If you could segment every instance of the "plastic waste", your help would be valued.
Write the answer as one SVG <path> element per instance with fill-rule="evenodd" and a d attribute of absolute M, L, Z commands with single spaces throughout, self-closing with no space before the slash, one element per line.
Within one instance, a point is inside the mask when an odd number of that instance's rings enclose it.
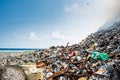
<path fill-rule="evenodd" d="M 77 80 L 87 80 L 86 77 L 82 77 Z"/>
<path fill-rule="evenodd" d="M 66 80 L 67 77 L 64 75 L 62 76 L 60 76 L 59 80 Z"/>
<path fill-rule="evenodd" d="M 47 78 L 51 76 L 52 75 L 54 74 L 52 72 L 48 72 L 46 76 Z"/>
<path fill-rule="evenodd" d="M 118 70 L 116 64 L 111 64 L 107 66 L 107 77 L 111 79 L 109 80 L 120 80 L 120 73 L 119 68 Z"/>
<path fill-rule="evenodd" d="M 70 60 L 73 56 L 74 57 L 78 55 L 78 51 L 74 51 L 70 54 L 69 58 Z"/>
<path fill-rule="evenodd" d="M 78 51 L 73 51 L 71 54 L 71 56 L 77 56 L 78 55 Z"/>
<path fill-rule="evenodd" d="M 94 73 L 98 74 L 102 74 L 107 70 L 100 68 L 99 70 Z"/>
<path fill-rule="evenodd" d="M 41 61 L 36 63 L 36 67 L 39 68 L 46 66 L 47 65 L 43 62 Z"/>
<path fill-rule="evenodd" d="M 103 52 L 99 53 L 101 52 L 93 52 L 91 57 L 94 59 L 100 60 L 104 60 L 102 61 L 108 60 L 108 54 Z"/>
<path fill-rule="evenodd" d="M 30 73 L 40 73 L 41 72 L 42 73 L 44 69 L 40 68 L 33 67 L 29 68 Z"/>
<path fill-rule="evenodd" d="M 88 51 L 92 51 L 95 47 L 95 45 L 93 43 L 92 45 L 88 50 Z"/>
<path fill-rule="evenodd" d="M 56 72 L 60 71 L 60 67 L 59 69 L 58 67 L 54 69 L 54 72 Z"/>

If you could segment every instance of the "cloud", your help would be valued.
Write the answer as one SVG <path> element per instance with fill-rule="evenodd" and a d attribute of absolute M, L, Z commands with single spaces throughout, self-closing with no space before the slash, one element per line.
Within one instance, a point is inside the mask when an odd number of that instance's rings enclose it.
<path fill-rule="evenodd" d="M 59 33 L 61 32 L 59 30 L 57 31 L 52 32 L 50 35 L 46 35 L 42 36 L 45 38 L 43 39 L 55 40 L 60 40 L 58 41 L 65 40 L 66 39 L 65 35 Z"/>
<path fill-rule="evenodd" d="M 50 38 L 50 36 L 46 35 L 44 35 L 43 38 Z"/>
<path fill-rule="evenodd" d="M 27 36 L 24 35 L 20 35 L 16 33 L 13 33 L 13 37 L 14 36 L 19 39 L 27 39 Z"/>
<path fill-rule="evenodd" d="M 79 38 L 75 36 L 63 34 L 61 34 L 59 30 L 52 32 L 51 35 L 45 35 L 44 38 L 54 42 L 57 41 L 58 42 L 62 42 L 66 44 L 68 42 L 72 43 L 73 44 L 79 42 Z"/>
<path fill-rule="evenodd" d="M 37 40 L 37 36 L 36 33 L 32 32 L 31 32 L 28 37 L 28 39 L 32 41 L 36 41 Z"/>
<path fill-rule="evenodd" d="M 40 41 L 44 39 L 40 38 L 39 38 L 38 34 L 34 33 L 36 32 L 32 32 L 27 34 L 21 35 L 22 34 L 13 33 L 13 36 L 20 40 L 22 39 L 23 40 L 29 41 L 27 40 L 32 41 Z M 45 37 L 47 37 L 46 35 Z"/>
<path fill-rule="evenodd" d="M 57 32 L 52 32 L 52 37 L 56 39 L 63 40 L 65 39 L 65 36 L 59 33 L 59 31 L 55 31 Z"/>
<path fill-rule="evenodd" d="M 65 13 L 70 14 L 70 15 L 73 15 L 78 17 L 78 16 L 87 16 L 89 15 L 92 14 L 95 9 L 94 9 L 95 7 L 93 7 L 93 5 L 87 5 L 90 4 L 90 3 L 88 3 L 88 1 L 83 1 L 81 2 L 81 0 L 75 1 L 71 3 L 69 5 L 64 6 L 64 9 L 63 9 Z M 91 4 L 93 4 L 91 3 Z"/>
<path fill-rule="evenodd" d="M 68 13 L 75 12 L 80 12 L 80 5 L 77 3 L 75 3 L 69 6 L 64 7 L 64 11 Z"/>

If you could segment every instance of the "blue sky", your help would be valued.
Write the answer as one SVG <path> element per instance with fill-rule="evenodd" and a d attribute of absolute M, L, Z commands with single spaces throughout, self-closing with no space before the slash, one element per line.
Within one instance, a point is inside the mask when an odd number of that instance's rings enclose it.
<path fill-rule="evenodd" d="M 84 38 L 91 33 L 96 31 L 114 15 L 116 13 L 109 13 L 110 10 L 115 8 L 115 2 L 113 6 L 112 3 L 113 5 L 113 0 L 103 0 L 105 1 L 99 0 L 0 0 L 0 46 L 1 48 L 6 47 L 10 48 L 8 47 L 15 48 L 13 47 L 28 48 L 46 48 L 55 45 L 65 45 L 68 41 L 72 44 L 74 44 L 78 43 Z M 109 5 L 105 4 L 109 2 Z"/>

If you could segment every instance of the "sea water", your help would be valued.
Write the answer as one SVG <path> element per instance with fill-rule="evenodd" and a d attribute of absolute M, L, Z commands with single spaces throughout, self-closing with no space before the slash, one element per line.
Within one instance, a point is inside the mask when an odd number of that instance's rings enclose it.
<path fill-rule="evenodd" d="M 30 48 L 0 48 L 0 53 L 3 52 L 21 52 L 34 51 L 38 51 L 42 49 Z"/>

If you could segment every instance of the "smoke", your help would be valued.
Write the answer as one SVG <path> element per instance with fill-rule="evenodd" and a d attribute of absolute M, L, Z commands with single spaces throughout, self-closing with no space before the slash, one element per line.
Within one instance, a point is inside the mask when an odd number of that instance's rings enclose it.
<path fill-rule="evenodd" d="M 105 13 L 103 18 L 106 22 L 113 19 L 119 18 L 120 20 L 120 0 L 101 0 L 102 2 L 101 6 L 102 4 L 104 7 L 104 13 Z"/>

